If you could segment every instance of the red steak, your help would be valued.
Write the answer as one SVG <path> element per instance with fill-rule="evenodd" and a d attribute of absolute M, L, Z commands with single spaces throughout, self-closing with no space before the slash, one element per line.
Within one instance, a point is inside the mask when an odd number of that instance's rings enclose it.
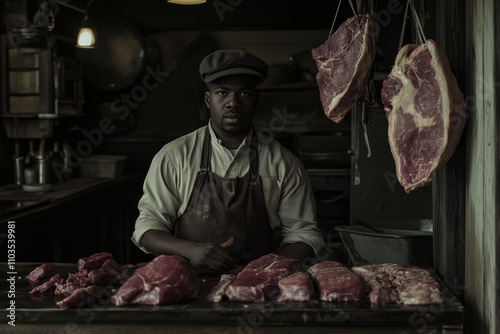
<path fill-rule="evenodd" d="M 314 286 L 312 281 L 308 273 L 304 272 L 297 272 L 286 277 L 277 282 L 281 293 L 277 301 L 311 301 L 314 295 Z"/>
<path fill-rule="evenodd" d="M 134 274 L 127 280 L 111 298 L 113 304 L 119 306 L 130 304 L 138 304 L 155 305 L 175 303 L 187 299 L 195 298 L 199 291 L 199 281 L 196 272 L 189 262 L 182 258 L 177 256 L 160 255 L 144 266 L 136 270 Z"/>
<path fill-rule="evenodd" d="M 365 90 L 371 67 L 375 54 L 375 45 L 374 30 L 369 15 L 358 15 L 350 18 L 340 25 L 336 32 L 317 48 L 312 49 L 312 56 L 315 60 L 318 70 L 316 77 L 320 93 L 320 97 L 325 115 L 336 123 L 340 123 L 361 96 Z"/>
<path fill-rule="evenodd" d="M 226 295 L 230 301 L 248 302 L 263 301 L 267 299 L 272 299 L 279 294 L 278 281 L 283 278 L 293 273 L 301 270 L 301 264 L 299 260 L 288 258 L 283 256 L 270 253 L 250 262 L 237 276 L 235 281 L 226 288 Z"/>
<path fill-rule="evenodd" d="M 391 149 L 395 161 L 397 178 L 407 193 L 431 182 L 434 172 L 439 165 L 447 162 L 452 155 L 458 143 L 465 124 L 465 102 L 456 80 L 451 71 L 446 54 L 441 50 L 433 40 L 428 39 L 426 43 L 419 46 L 412 44 L 405 45 L 399 52 L 394 65 L 387 79 L 383 83 L 381 94 L 389 124 L 388 136 Z"/>
<path fill-rule="evenodd" d="M 309 268 L 308 271 L 319 290 L 321 300 L 326 302 L 337 301 L 361 300 L 365 296 L 366 290 L 366 285 L 365 281 L 362 277 L 340 263 L 333 261 L 323 261 Z"/>

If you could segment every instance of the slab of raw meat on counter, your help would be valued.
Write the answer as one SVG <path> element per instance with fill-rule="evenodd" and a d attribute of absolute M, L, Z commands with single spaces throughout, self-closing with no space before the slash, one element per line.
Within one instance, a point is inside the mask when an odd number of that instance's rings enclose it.
<path fill-rule="evenodd" d="M 366 282 L 361 276 L 355 273 L 341 263 L 333 261 L 323 261 L 311 267 L 307 270 L 315 283 L 319 291 L 320 300 L 327 302 L 338 301 L 345 301 L 360 300 L 364 298 L 366 291 Z"/>
<path fill-rule="evenodd" d="M 405 45 L 399 52 L 391 72 L 383 84 L 381 95 L 389 125 L 388 136 L 392 154 L 395 161 L 396 173 L 400 183 L 407 193 L 417 188 L 430 183 L 437 167 L 447 162 L 453 154 L 462 134 L 466 118 L 464 97 L 452 72 L 446 55 L 433 40 L 429 39 L 425 43 L 418 46 L 413 44 Z"/>
<path fill-rule="evenodd" d="M 133 276 L 128 279 L 111 298 L 112 303 L 117 306 L 132 304 L 157 305 L 175 303 L 184 300 L 194 299 L 198 295 L 199 289 L 199 279 L 194 269 L 188 261 L 181 257 L 175 256 L 160 255 L 144 266 L 136 270 Z"/>
<path fill-rule="evenodd" d="M 208 299 L 217 302 L 225 296 L 231 301 L 238 302 L 256 302 L 273 299 L 279 295 L 279 289 L 278 282 L 283 278 L 289 275 L 302 270 L 302 266 L 299 260 L 293 259 L 270 253 L 250 262 L 235 276 L 221 276 L 221 280 L 208 296 Z"/>
<path fill-rule="evenodd" d="M 367 283 L 369 293 L 368 294 L 371 303 L 378 304 L 388 304 L 421 305 L 439 303 L 443 303 L 439 284 L 429 271 L 423 268 L 415 266 L 407 266 L 396 264 L 373 264 L 375 265 L 355 266 L 350 269 L 363 277 Z"/>
<path fill-rule="evenodd" d="M 318 70 L 316 78 L 319 87 L 320 97 L 325 115 L 336 123 L 340 123 L 346 115 L 364 93 L 375 54 L 375 36 L 373 26 L 369 15 L 358 15 L 350 18 L 340 25 L 336 32 L 317 48 L 312 49 L 312 56 L 315 60 Z"/>
<path fill-rule="evenodd" d="M 95 301 L 98 297 L 101 290 L 100 288 L 94 285 L 90 285 L 90 286 L 82 288 L 76 290 L 71 294 L 65 298 L 57 302 L 57 305 L 63 308 L 76 308 L 85 306 L 90 304 Z"/>
<path fill-rule="evenodd" d="M 277 300 L 280 302 L 285 301 L 289 301 L 306 302 L 312 300 L 315 292 L 313 283 L 308 273 L 304 272 L 297 272 L 286 277 L 278 281 L 278 285 L 280 290 L 280 294 Z"/>
<path fill-rule="evenodd" d="M 35 268 L 30 274 L 26 276 L 26 278 L 33 282 L 44 279 L 50 277 L 53 271 L 53 267 L 49 264 L 45 263 Z"/>

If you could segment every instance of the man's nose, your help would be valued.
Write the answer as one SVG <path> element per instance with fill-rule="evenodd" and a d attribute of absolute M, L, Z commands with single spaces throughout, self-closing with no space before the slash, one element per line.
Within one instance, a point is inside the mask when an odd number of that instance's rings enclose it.
<path fill-rule="evenodd" d="M 227 104 L 226 102 L 226 107 L 230 109 L 236 109 L 241 107 L 239 99 L 237 94 L 230 94 L 228 97 Z"/>

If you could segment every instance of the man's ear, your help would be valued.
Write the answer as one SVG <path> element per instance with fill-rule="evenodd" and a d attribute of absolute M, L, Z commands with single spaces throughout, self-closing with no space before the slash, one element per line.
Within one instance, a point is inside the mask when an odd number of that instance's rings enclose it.
<path fill-rule="evenodd" d="M 210 99 L 210 92 L 208 91 L 206 91 L 204 96 L 204 100 L 207 108 L 210 109 L 209 105 Z"/>

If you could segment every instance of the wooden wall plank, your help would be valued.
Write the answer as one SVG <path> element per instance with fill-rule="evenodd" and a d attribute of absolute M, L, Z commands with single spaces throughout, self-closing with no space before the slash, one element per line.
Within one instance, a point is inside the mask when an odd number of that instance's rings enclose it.
<path fill-rule="evenodd" d="M 466 283 L 465 306 L 466 311 L 465 324 L 466 331 L 482 333 L 497 333 L 496 327 L 498 314 L 498 292 L 496 288 L 498 279 L 497 256 L 498 252 L 497 221 L 498 203 L 496 177 L 498 173 L 498 164 L 496 156 L 498 148 L 496 105 L 495 95 L 496 85 L 495 60 L 495 30 L 494 0 L 477 1 L 467 0 L 467 41 L 469 54 L 467 61 L 469 77 L 467 91 L 468 102 L 472 104 L 471 116 L 468 120 L 468 162 L 466 212 Z"/>

